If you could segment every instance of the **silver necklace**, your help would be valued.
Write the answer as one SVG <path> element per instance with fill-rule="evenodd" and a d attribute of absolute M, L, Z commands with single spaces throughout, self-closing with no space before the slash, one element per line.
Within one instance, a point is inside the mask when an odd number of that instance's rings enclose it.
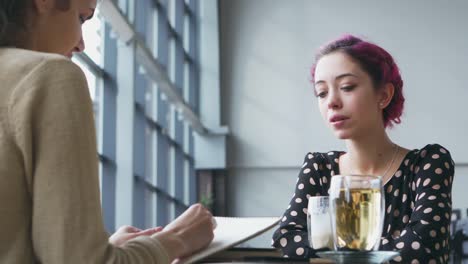
<path fill-rule="evenodd" d="M 384 185 L 386 182 L 386 181 L 385 177 L 392 166 L 396 158 L 397 154 L 399 150 L 399 149 L 398 145 L 393 143 L 394 147 L 394 151 L 393 156 L 391 160 L 384 173 L 383 175 L 382 173 L 382 179 Z"/>
<path fill-rule="evenodd" d="M 398 146 L 396 145 L 398 144 L 394 144 L 394 150 L 395 148 L 392 159 L 387 168 L 382 176 L 382 180 L 385 180 L 385 177 L 392 166 L 396 158 L 397 154 L 399 150 Z"/>

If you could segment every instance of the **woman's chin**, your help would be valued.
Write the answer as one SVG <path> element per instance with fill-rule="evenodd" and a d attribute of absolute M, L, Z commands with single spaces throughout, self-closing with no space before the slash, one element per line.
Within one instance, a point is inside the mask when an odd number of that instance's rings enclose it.
<path fill-rule="evenodd" d="M 339 139 L 342 140 L 349 139 L 351 135 L 350 134 L 348 131 L 334 131 L 335 136 Z"/>

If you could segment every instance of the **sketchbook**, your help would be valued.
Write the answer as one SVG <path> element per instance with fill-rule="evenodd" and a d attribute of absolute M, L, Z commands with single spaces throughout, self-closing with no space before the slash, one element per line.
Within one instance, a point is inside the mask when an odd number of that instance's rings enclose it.
<path fill-rule="evenodd" d="M 280 218 L 276 217 L 215 217 L 217 223 L 217 227 L 214 231 L 214 238 L 207 248 L 189 257 L 179 261 L 178 263 L 189 264 L 199 261 L 214 254 L 235 246 L 259 235 L 267 231 L 273 227 L 279 222 Z"/>

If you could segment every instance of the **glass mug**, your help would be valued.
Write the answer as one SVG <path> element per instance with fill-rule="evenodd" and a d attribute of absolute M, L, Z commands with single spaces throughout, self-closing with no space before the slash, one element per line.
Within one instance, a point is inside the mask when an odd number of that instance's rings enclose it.
<path fill-rule="evenodd" d="M 381 177 L 377 176 L 361 175 L 336 175 L 331 178 L 330 189 L 330 211 L 333 241 L 335 250 L 346 250 L 369 251 L 378 249 L 382 232 L 384 216 L 384 196 Z"/>
<path fill-rule="evenodd" d="M 333 240 L 332 236 L 330 219 L 329 208 L 329 196 L 313 196 L 308 199 L 307 219 L 308 235 L 309 244 L 311 248 L 316 249 L 328 248 L 331 249 L 333 248 Z"/>

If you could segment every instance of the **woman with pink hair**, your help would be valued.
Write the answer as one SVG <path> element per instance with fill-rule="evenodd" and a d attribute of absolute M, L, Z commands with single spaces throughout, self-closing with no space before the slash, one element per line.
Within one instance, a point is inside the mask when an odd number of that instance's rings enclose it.
<path fill-rule="evenodd" d="M 399 145 L 389 138 L 386 129 L 400 123 L 404 105 L 403 84 L 398 67 L 390 54 L 381 47 L 351 35 L 345 35 L 321 48 L 316 57 L 316 61 L 311 70 L 311 74 L 320 112 L 325 122 L 337 137 L 345 142 L 347 151 L 336 151 L 307 153 L 300 171 L 294 195 L 273 237 L 273 245 L 281 249 L 285 256 L 293 258 L 307 258 L 315 256 L 316 251 L 309 247 L 307 235 L 307 216 L 308 196 L 328 196 L 332 175 L 381 175 L 385 199 L 385 215 L 379 250 L 400 251 L 400 255 L 392 260 L 396 262 L 409 263 L 447 263 L 449 258 L 449 230 L 451 211 L 451 189 L 454 172 L 454 164 L 449 152 L 443 147 L 437 144 L 429 144 L 419 149 L 410 150 Z"/>

